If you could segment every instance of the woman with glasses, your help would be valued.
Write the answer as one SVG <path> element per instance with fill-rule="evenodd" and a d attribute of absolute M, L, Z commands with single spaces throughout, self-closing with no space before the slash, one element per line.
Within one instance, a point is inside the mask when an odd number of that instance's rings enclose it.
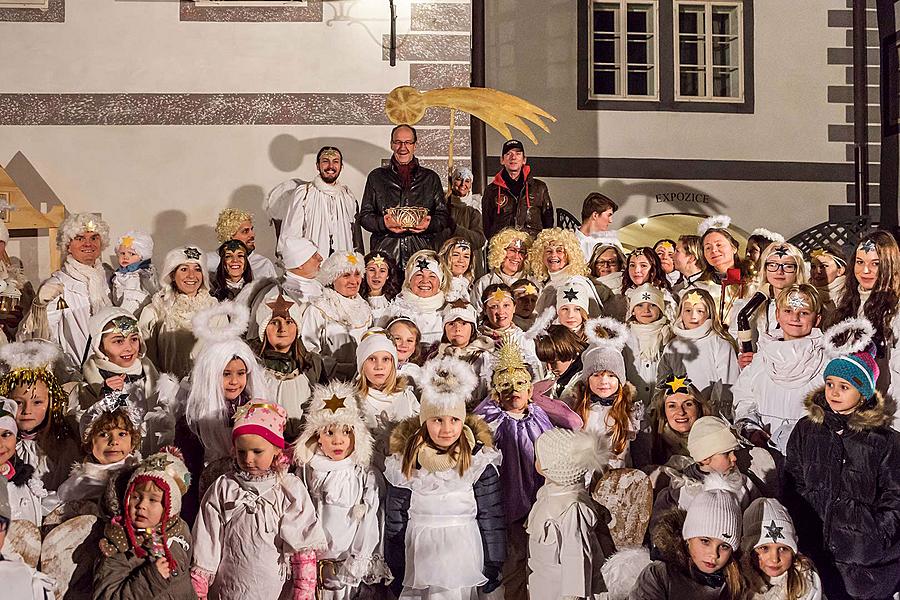
<path fill-rule="evenodd" d="M 530 235 L 524 231 L 512 228 L 505 228 L 491 238 L 488 245 L 488 264 L 489 272 L 476 281 L 471 296 L 472 304 L 479 313 L 483 308 L 481 299 L 484 292 L 487 287 L 494 284 L 503 284 L 511 286 L 520 279 L 525 278 L 525 268 L 527 255 L 533 241 Z"/>
<path fill-rule="evenodd" d="M 626 262 L 626 258 L 621 249 L 616 245 L 599 243 L 594 249 L 588 264 L 590 275 L 603 306 L 603 312 L 605 316 L 611 316 L 624 322 L 627 310 L 627 302 L 622 294 L 623 274 Z"/>

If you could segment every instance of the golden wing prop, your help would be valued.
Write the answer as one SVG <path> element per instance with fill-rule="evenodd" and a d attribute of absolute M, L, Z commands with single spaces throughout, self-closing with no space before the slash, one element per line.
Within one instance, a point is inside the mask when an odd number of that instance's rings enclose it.
<path fill-rule="evenodd" d="M 534 143 L 539 143 L 525 120 L 535 124 L 546 132 L 550 132 L 542 117 L 554 122 L 556 118 L 540 108 L 518 97 L 491 88 L 470 88 L 466 87 L 442 88 L 421 92 L 410 86 L 400 86 L 390 92 L 385 102 L 385 112 L 391 122 L 395 124 L 405 123 L 413 125 L 419 122 L 424 115 L 427 108 L 433 106 L 461 110 L 477 117 L 496 130 L 508 140 L 512 137 L 509 126 L 514 127 L 522 132 Z"/>

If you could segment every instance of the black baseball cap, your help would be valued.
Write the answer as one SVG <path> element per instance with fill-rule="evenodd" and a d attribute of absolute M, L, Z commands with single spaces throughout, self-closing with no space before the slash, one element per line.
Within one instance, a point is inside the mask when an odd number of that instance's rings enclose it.
<path fill-rule="evenodd" d="M 501 153 L 501 156 L 505 155 L 509 151 L 514 149 L 518 149 L 525 155 L 525 150 L 523 145 L 521 141 L 515 139 L 511 139 L 504 142 Z"/>

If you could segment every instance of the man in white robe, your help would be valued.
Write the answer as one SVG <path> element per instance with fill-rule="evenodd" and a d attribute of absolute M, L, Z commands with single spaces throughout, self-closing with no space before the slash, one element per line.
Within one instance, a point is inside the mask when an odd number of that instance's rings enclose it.
<path fill-rule="evenodd" d="M 226 208 L 219 213 L 215 229 L 219 245 L 232 239 L 242 241 L 250 252 L 248 259 L 252 272 L 254 281 L 266 278 L 276 278 L 277 274 L 274 263 L 268 258 L 256 252 L 255 232 L 252 214 L 238 209 Z M 220 261 L 218 252 L 205 252 L 205 258 L 210 274 L 214 276 Z"/>
<path fill-rule="evenodd" d="M 21 341 L 34 338 L 47 339 L 59 345 L 72 365 L 80 366 L 84 360 L 88 342 L 90 318 L 100 310 L 112 305 L 109 281 L 113 270 L 102 262 L 101 253 L 109 242 L 109 225 L 90 212 L 68 215 L 59 228 L 57 241 L 61 256 L 65 258 L 62 267 L 41 284 L 30 312 L 21 325 L 18 337 Z"/>
<path fill-rule="evenodd" d="M 324 287 L 317 277 L 323 258 L 314 244 L 307 239 L 291 236 L 284 236 L 279 239 L 278 246 L 278 253 L 285 271 L 281 285 L 284 290 L 303 310 L 308 303 L 322 295 L 324 291 Z"/>
<path fill-rule="evenodd" d="M 312 182 L 301 184 L 295 191 L 281 227 L 281 235 L 306 238 L 315 244 L 324 257 L 340 252 L 344 253 L 356 251 L 363 252 L 362 233 L 356 221 L 359 204 L 349 187 L 337 181 L 342 169 L 342 156 L 339 149 L 325 145 L 317 154 L 317 174 Z"/>

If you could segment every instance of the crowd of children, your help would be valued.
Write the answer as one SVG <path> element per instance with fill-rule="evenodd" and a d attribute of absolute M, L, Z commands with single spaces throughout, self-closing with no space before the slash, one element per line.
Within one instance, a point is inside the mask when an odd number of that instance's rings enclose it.
<path fill-rule="evenodd" d="M 754 231 L 743 257 L 728 217 L 710 217 L 690 234 L 627 250 L 607 228 L 618 206 L 600 193 L 585 199 L 586 222 L 605 225 L 595 233 L 546 227 L 535 238 L 521 229 L 502 229 L 481 247 L 465 236 L 445 236 L 439 248 L 415 252 L 405 265 L 385 253 L 334 252 L 285 233 L 278 242 L 280 279 L 272 262 L 254 253 L 251 215 L 228 208 L 218 222 L 219 251 L 207 254 L 191 244 L 172 250 L 154 267 L 151 236 L 132 230 L 117 238 L 115 271 L 102 261 L 110 228 L 94 215 L 71 214 L 59 230 L 63 267 L 39 287 L 14 340 L 0 347 L 0 532 L 0 582 L 8 598 L 385 600 L 568 599 L 886 600 L 900 594 L 900 438 L 896 388 L 900 383 L 900 250 L 891 234 L 873 230 L 852 247 L 816 249 L 807 256 L 773 231 Z"/>

